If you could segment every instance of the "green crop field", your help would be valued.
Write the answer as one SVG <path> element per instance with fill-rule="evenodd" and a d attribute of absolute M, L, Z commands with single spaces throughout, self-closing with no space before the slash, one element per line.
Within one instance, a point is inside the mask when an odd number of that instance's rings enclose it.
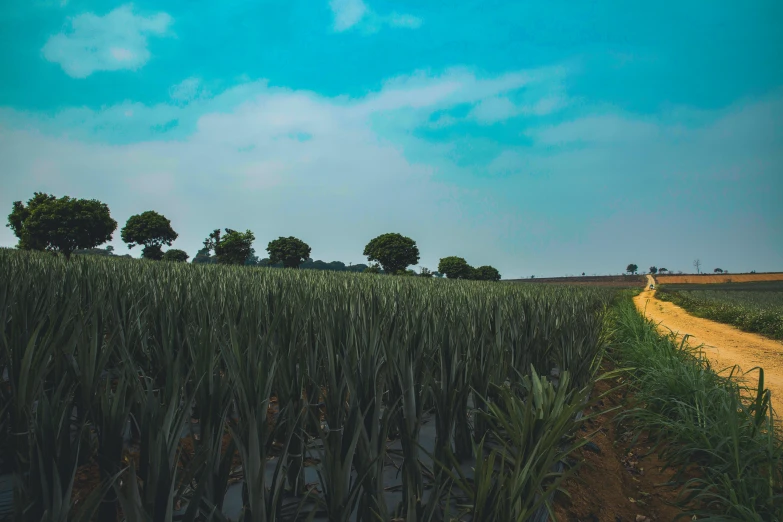
<path fill-rule="evenodd" d="M 616 291 L 610 289 L 486 283 L 308 271 L 202 265 L 105 258 L 73 258 L 70 262 L 47 254 L 2 250 L 0 254 L 0 318 L 5 329 L 0 340 L 0 465 L 17 480 L 13 507 L 28 520 L 117 519 L 120 510 L 126 520 L 225 520 L 294 520 L 303 514 L 330 521 L 403 519 L 544 520 L 566 456 L 578 445 L 569 437 L 578 430 L 605 346 L 605 312 Z M 76 470 L 87 467 L 101 480 L 71 495 Z"/>
<path fill-rule="evenodd" d="M 703 285 L 697 284 L 669 284 L 660 286 L 656 295 L 659 299 L 675 303 L 697 316 L 736 326 L 742 330 L 759 333 L 775 339 L 783 339 L 783 281 L 732 283 Z"/>

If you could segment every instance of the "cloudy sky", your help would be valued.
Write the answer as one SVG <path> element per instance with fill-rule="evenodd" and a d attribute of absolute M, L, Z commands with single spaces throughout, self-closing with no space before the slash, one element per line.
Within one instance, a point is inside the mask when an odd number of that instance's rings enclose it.
<path fill-rule="evenodd" d="M 418 241 L 422 265 L 434 269 L 441 257 L 458 254 L 474 265 L 492 264 L 506 277 L 620 273 L 629 262 L 691 272 L 695 257 L 708 269 L 772 271 L 783 267 L 783 1 L 675 1 L 646 2 L 359 0 L 166 0 L 118 3 L 77 0 L 3 0 L 0 14 L 0 207 L 6 215 L 14 200 L 27 200 L 37 191 L 105 201 L 121 227 L 130 215 L 153 209 L 166 215 L 180 235 L 174 246 L 194 254 L 213 228 L 252 229 L 261 256 L 269 240 L 293 234 L 311 245 L 313 258 L 359 263 L 364 245 L 378 234 L 397 231 Z M 10 228 L 0 227 L 0 247 L 16 244 Z M 124 254 L 118 227 L 112 245 Z"/>

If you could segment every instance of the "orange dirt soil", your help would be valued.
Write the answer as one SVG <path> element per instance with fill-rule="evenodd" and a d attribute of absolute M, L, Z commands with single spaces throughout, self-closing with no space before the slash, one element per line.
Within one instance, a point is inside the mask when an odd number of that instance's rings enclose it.
<path fill-rule="evenodd" d="M 680 340 L 685 334 L 689 335 L 688 344 L 700 347 L 716 371 L 720 372 L 727 368 L 726 373 L 736 364 L 740 370 L 739 375 L 744 376 L 747 385 L 757 387 L 758 371 L 749 372 L 752 368 L 761 366 L 764 370 L 764 386 L 771 391 L 774 412 L 779 413 L 783 404 L 783 342 L 767 338 L 754 333 L 744 332 L 732 326 L 693 316 L 680 307 L 672 303 L 658 300 L 655 296 L 655 290 L 649 290 L 649 285 L 654 282 L 652 276 L 648 276 L 648 284 L 645 290 L 633 299 L 637 308 L 657 324 L 659 332 L 667 334 L 674 332 Z M 747 274 L 747 276 L 779 276 L 783 281 L 783 274 Z M 694 280 L 702 277 L 707 278 L 725 276 L 693 276 Z"/>
<path fill-rule="evenodd" d="M 661 471 L 663 464 L 655 454 L 647 455 L 650 447 L 643 434 L 636 445 L 630 448 L 633 433 L 615 422 L 615 417 L 621 410 L 614 410 L 587 421 L 587 433 L 597 432 L 591 440 L 601 452 L 583 447 L 573 456 L 584 462 L 575 475 L 564 481 L 563 487 L 571 497 L 558 493 L 555 502 L 556 521 L 565 522 L 599 522 L 672 521 L 681 511 L 673 505 L 679 492 L 671 487 L 659 485 L 671 480 L 674 474 L 673 470 Z M 624 404 L 624 388 L 617 388 L 606 396 L 601 403 L 584 412 L 586 416 Z M 603 380 L 596 383 L 595 394 L 601 394 L 617 386 L 617 380 Z"/>
<path fill-rule="evenodd" d="M 659 284 L 709 284 L 713 283 L 750 282 L 777 281 L 783 281 L 783 273 L 763 273 L 759 274 L 732 274 L 710 275 L 657 275 L 655 278 Z"/>

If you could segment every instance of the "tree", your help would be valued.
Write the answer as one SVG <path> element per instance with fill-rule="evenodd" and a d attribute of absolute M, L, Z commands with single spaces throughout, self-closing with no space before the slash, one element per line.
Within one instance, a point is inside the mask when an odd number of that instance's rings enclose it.
<path fill-rule="evenodd" d="M 376 263 L 367 267 L 364 271 L 364 273 L 376 274 L 380 274 L 381 270 L 380 266 Z"/>
<path fill-rule="evenodd" d="M 56 197 L 48 194 L 35 192 L 33 198 L 29 199 L 26 208 L 21 201 L 15 201 L 12 207 L 12 211 L 8 216 L 8 223 L 6 226 L 12 229 L 18 240 L 17 248 L 24 250 L 45 250 L 47 244 L 40 242 L 40 238 L 31 235 L 26 231 L 25 222 L 36 208 L 56 201 Z"/>
<path fill-rule="evenodd" d="M 284 268 L 282 262 L 275 263 L 271 263 L 270 259 L 268 258 L 264 258 L 258 261 L 257 266 L 263 267 L 276 268 Z"/>
<path fill-rule="evenodd" d="M 223 237 L 219 229 L 215 229 L 204 242 L 204 247 L 208 252 L 214 250 L 217 263 L 221 264 L 238 265 L 243 265 L 250 255 L 252 248 L 252 242 L 256 239 L 250 229 L 243 233 L 227 228 Z"/>
<path fill-rule="evenodd" d="M 425 267 L 421 267 L 419 276 L 427 278 L 430 278 L 434 276 L 434 273 L 429 270 L 429 269 Z"/>
<path fill-rule="evenodd" d="M 695 259 L 693 263 L 693 265 L 697 270 L 697 274 L 700 274 L 701 261 L 699 259 Z"/>
<path fill-rule="evenodd" d="M 714 271 L 714 273 L 722 273 L 725 271 L 720 268 L 715 268 Z"/>
<path fill-rule="evenodd" d="M 659 273 L 668 272 L 668 269 L 666 268 L 662 268 L 658 269 L 658 271 Z"/>
<path fill-rule="evenodd" d="M 448 256 L 439 260 L 438 271 L 446 275 L 447 278 L 452 279 L 470 279 L 472 276 L 473 268 L 468 264 L 464 258 L 453 256 Z"/>
<path fill-rule="evenodd" d="M 500 281 L 501 276 L 497 269 L 491 266 L 482 266 L 475 269 L 472 275 L 472 279 L 476 280 L 485 281 Z"/>
<path fill-rule="evenodd" d="M 634 274 L 637 272 L 638 268 L 639 267 L 635 264 L 629 264 L 626 269 L 626 272 L 633 274 Z"/>
<path fill-rule="evenodd" d="M 201 248 L 191 262 L 194 264 L 212 264 L 216 263 L 216 259 L 214 256 L 210 256 L 209 249 L 205 248 Z"/>
<path fill-rule="evenodd" d="M 21 201 L 14 202 L 12 211 L 8 218 L 8 224 L 18 239 L 17 248 L 28 250 L 43 250 L 62 253 L 68 260 L 76 249 L 91 249 L 111 240 L 118 223 L 112 219 L 107 205 L 97 200 L 76 199 L 66 196 L 59 198 L 43 193 L 36 192 L 25 207 Z"/>
<path fill-rule="evenodd" d="M 354 265 L 350 262 L 347 266 L 344 262 L 338 261 L 325 262 L 321 260 L 313 260 L 309 258 L 299 265 L 299 269 L 323 270 L 334 271 L 359 272 L 363 272 L 369 266 L 364 264 L 358 264 Z"/>
<path fill-rule="evenodd" d="M 245 266 L 258 266 L 259 262 L 258 258 L 255 254 L 255 249 L 251 247 L 250 250 L 249 254 L 244 263 Z"/>
<path fill-rule="evenodd" d="M 655 266 L 651 266 L 649 269 L 649 272 L 652 274 L 657 274 L 658 270 Z"/>
<path fill-rule="evenodd" d="M 179 235 L 171 228 L 170 220 L 155 211 L 147 211 L 131 216 L 127 221 L 121 232 L 121 237 L 131 250 L 136 245 L 144 245 L 142 258 L 152 260 L 159 260 L 163 259 L 162 245 L 170 246 Z"/>
<path fill-rule="evenodd" d="M 388 233 L 379 236 L 371 240 L 366 246 L 363 253 L 371 262 L 378 262 L 387 274 L 395 274 L 401 270 L 405 270 L 408 266 L 417 264 L 419 260 L 419 251 L 414 240 L 397 233 Z"/>
<path fill-rule="evenodd" d="M 178 249 L 170 249 L 165 252 L 162 257 L 162 261 L 181 262 L 187 262 L 189 255 L 185 251 Z"/>
<path fill-rule="evenodd" d="M 296 237 L 291 236 L 287 237 L 281 237 L 268 243 L 267 250 L 270 256 L 270 260 L 273 265 L 282 261 L 284 268 L 297 268 L 305 261 L 309 259 L 311 247 Z"/>
<path fill-rule="evenodd" d="M 113 254 L 113 249 L 110 245 L 105 248 L 77 249 L 72 252 L 71 255 L 88 255 L 106 257 L 119 257 Z M 123 257 L 131 257 L 127 255 Z"/>

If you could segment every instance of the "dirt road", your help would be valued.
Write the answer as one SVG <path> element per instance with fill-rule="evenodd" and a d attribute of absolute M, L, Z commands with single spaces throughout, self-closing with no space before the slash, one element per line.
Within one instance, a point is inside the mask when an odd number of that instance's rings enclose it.
<path fill-rule="evenodd" d="M 783 414 L 783 342 L 774 340 L 755 334 L 742 331 L 732 326 L 692 316 L 680 307 L 669 302 L 661 301 L 655 298 L 655 291 L 649 289 L 649 285 L 654 283 L 652 276 L 648 276 L 648 283 L 645 290 L 634 299 L 636 307 L 657 324 L 659 331 L 667 333 L 671 331 L 677 333 L 680 340 L 684 334 L 689 334 L 688 343 L 692 346 L 704 345 L 703 350 L 717 372 L 736 365 L 744 372 L 758 366 L 764 368 L 765 378 L 765 386 L 771 390 L 774 410 L 778 415 Z M 757 386 L 758 370 L 745 375 L 748 385 Z"/>

